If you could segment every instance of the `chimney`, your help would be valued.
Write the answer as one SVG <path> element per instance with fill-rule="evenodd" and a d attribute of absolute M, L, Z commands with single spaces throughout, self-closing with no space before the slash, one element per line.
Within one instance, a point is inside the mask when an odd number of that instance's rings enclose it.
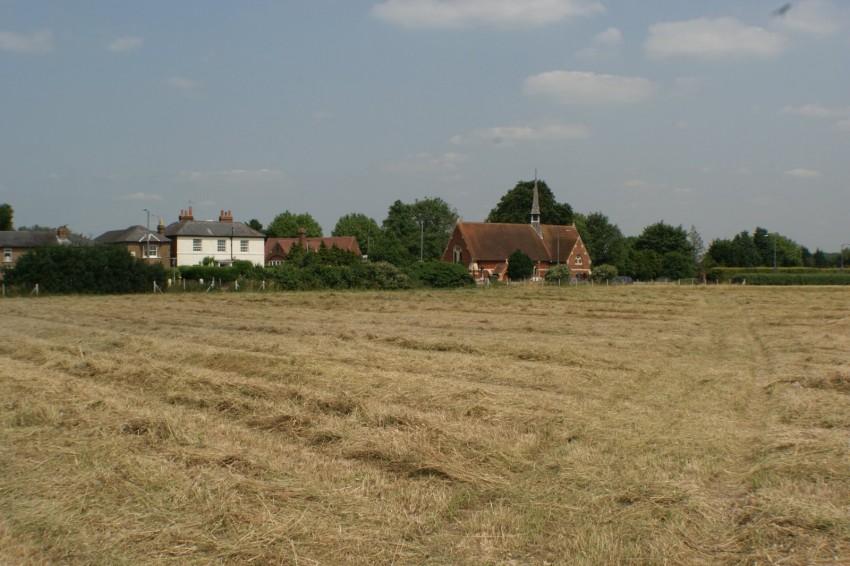
<path fill-rule="evenodd" d="M 57 230 L 57 235 L 59 240 L 62 241 L 68 240 L 68 236 L 69 232 L 66 224 L 62 226 L 60 226 Z"/>
<path fill-rule="evenodd" d="M 157 228 L 157 233 L 164 236 L 165 232 L 165 226 L 164 222 L 162 218 L 159 218 L 159 222 Z"/>
<path fill-rule="evenodd" d="M 298 240 L 299 244 L 302 248 L 306 250 L 307 248 L 306 230 L 304 227 L 300 227 L 298 231 Z"/>
<path fill-rule="evenodd" d="M 233 222 L 233 220 L 232 211 L 227 211 L 221 210 L 221 212 L 219 218 L 219 222 Z"/>
<path fill-rule="evenodd" d="M 181 208 L 180 214 L 178 220 L 181 221 L 187 220 L 189 221 L 193 221 L 194 219 L 192 207 L 191 206 L 186 210 L 182 210 Z"/>

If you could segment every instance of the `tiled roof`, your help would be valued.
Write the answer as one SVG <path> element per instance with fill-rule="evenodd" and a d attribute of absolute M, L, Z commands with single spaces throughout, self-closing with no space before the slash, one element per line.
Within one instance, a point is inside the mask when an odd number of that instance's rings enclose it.
<path fill-rule="evenodd" d="M 64 240 L 60 239 L 56 230 L 22 230 L 20 231 L 0 231 L 0 247 L 19 248 L 34 248 L 59 245 L 89 245 L 91 241 L 83 237 L 71 234 Z"/>
<path fill-rule="evenodd" d="M 351 236 L 341 236 L 339 237 L 311 237 L 305 238 L 306 246 L 308 249 L 317 250 L 324 244 L 326 248 L 336 247 L 340 249 L 353 252 L 359 255 L 363 255 L 355 237 Z M 299 242 L 299 238 L 269 238 L 265 244 L 265 254 L 267 258 L 271 255 L 284 255 L 288 254 L 291 248 L 295 243 Z"/>
<path fill-rule="evenodd" d="M 568 258 L 579 237 L 575 226 L 541 225 L 542 239 L 530 224 L 482 223 L 459 222 L 456 227 L 461 233 L 471 255 L 475 261 L 505 261 L 517 248 L 527 255 L 532 261 L 563 262 Z"/>
<path fill-rule="evenodd" d="M 95 238 L 94 241 L 100 243 L 130 243 L 145 242 L 168 243 L 170 239 L 146 228 L 139 225 L 137 225 L 121 230 L 108 231 Z"/>
<path fill-rule="evenodd" d="M 177 237 L 228 237 L 251 238 L 264 238 L 263 234 L 249 227 L 243 223 L 238 222 L 201 221 L 189 220 L 183 220 L 172 223 L 165 228 L 165 235 L 170 238 Z"/>

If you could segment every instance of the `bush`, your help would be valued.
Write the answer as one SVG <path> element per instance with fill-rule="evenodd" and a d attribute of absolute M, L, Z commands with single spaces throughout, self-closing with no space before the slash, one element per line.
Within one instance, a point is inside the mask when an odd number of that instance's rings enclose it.
<path fill-rule="evenodd" d="M 509 260 L 507 272 L 508 277 L 512 280 L 515 281 L 526 279 L 532 275 L 534 271 L 534 264 L 530 257 L 517 248 L 509 257 Z"/>
<path fill-rule="evenodd" d="M 460 264 L 435 261 L 411 264 L 405 271 L 411 279 L 423 285 L 438 288 L 452 288 L 475 284 L 467 269 Z"/>
<path fill-rule="evenodd" d="M 592 279 L 595 281 L 609 281 L 618 277 L 618 270 L 615 266 L 608 264 L 601 264 L 601 265 L 594 267 L 592 271 Z"/>
<path fill-rule="evenodd" d="M 161 265 L 149 265 L 131 256 L 127 250 L 113 245 L 78 246 L 60 246 L 39 248 L 20 257 L 14 268 L 5 272 L 5 280 L 8 285 L 31 287 L 38 284 L 43 292 L 55 293 L 111 294 L 143 292 L 151 290 L 153 281 L 163 284 L 167 275 Z"/>
<path fill-rule="evenodd" d="M 571 277 L 571 268 L 567 265 L 561 264 L 550 267 L 546 272 L 545 277 L 546 282 L 550 282 L 569 281 Z"/>

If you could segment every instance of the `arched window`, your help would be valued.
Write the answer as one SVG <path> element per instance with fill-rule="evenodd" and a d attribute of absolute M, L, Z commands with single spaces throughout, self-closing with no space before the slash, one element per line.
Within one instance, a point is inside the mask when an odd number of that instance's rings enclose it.
<path fill-rule="evenodd" d="M 455 245 L 453 251 L 453 262 L 457 263 L 461 263 L 461 261 L 462 249 L 460 245 Z"/>

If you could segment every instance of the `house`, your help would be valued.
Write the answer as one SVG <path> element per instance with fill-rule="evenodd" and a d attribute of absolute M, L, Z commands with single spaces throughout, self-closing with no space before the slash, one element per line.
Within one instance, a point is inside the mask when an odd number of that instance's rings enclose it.
<path fill-rule="evenodd" d="M 44 247 L 62 245 L 90 245 L 91 241 L 86 238 L 70 233 L 66 225 L 53 230 L 34 230 L 0 231 L 0 247 L 3 251 L 2 267 L 13 267 L 20 256 L 35 249 Z"/>
<path fill-rule="evenodd" d="M 508 257 L 518 249 L 526 254 L 535 265 L 533 277 L 544 277 L 549 267 L 561 264 L 570 266 L 572 277 L 581 279 L 589 277 L 591 270 L 591 259 L 575 226 L 550 225 L 540 224 L 539 199 L 535 184 L 530 224 L 488 223 L 457 222 L 443 255 L 443 261 L 465 265 L 474 279 L 482 281 L 494 276 L 501 280 L 507 279 Z"/>
<path fill-rule="evenodd" d="M 355 237 L 351 236 L 331 237 L 306 237 L 306 232 L 302 227 L 297 238 L 269 238 L 265 244 L 265 265 L 281 265 L 292 248 L 297 243 L 305 250 L 318 250 L 323 245 L 327 248 L 334 247 L 354 253 L 359 257 L 363 256 Z"/>
<path fill-rule="evenodd" d="M 171 240 L 165 236 L 165 226 L 161 219 L 156 232 L 139 225 L 120 230 L 108 231 L 93 239 L 97 243 L 124 246 L 132 256 L 141 259 L 150 264 L 160 264 L 164 266 L 171 266 Z"/>
<path fill-rule="evenodd" d="M 221 211 L 218 221 L 209 220 L 195 221 L 191 206 L 188 210 L 181 210 L 177 221 L 165 227 L 164 235 L 171 240 L 171 263 L 176 266 L 201 264 L 205 258 L 210 257 L 219 265 L 228 265 L 237 260 L 245 260 L 259 266 L 264 266 L 264 235 L 240 222 L 233 222 L 232 211 Z"/>

